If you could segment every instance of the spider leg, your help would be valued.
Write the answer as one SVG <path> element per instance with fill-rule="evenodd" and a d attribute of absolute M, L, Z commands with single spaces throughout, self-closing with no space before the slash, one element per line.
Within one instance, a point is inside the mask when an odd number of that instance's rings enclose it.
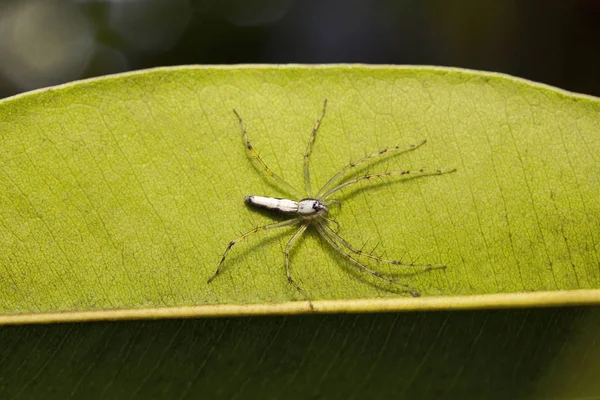
<path fill-rule="evenodd" d="M 380 178 L 394 176 L 402 176 L 408 178 L 404 180 L 414 179 L 422 177 L 440 175 L 455 172 L 457 169 L 428 171 L 421 169 L 419 170 L 400 170 L 369 174 L 363 175 L 353 179 L 348 180 L 331 189 L 319 197 L 317 198 L 324 200 L 336 192 L 347 187 L 361 182 L 366 180 L 370 180 L 376 178 Z"/>
<path fill-rule="evenodd" d="M 356 249 L 348 242 L 344 239 L 338 234 L 328 225 L 323 223 L 322 228 L 336 241 L 351 252 L 359 256 L 362 256 L 374 260 L 378 262 L 401 266 L 412 267 L 423 267 L 427 271 L 433 269 L 444 269 L 447 267 L 444 265 L 421 264 L 409 263 L 404 263 L 400 261 L 394 260 L 384 259 L 369 252 L 365 252 L 361 249 Z"/>
<path fill-rule="evenodd" d="M 317 198 L 321 196 L 324 197 L 323 193 L 326 193 L 328 188 L 330 188 L 333 183 L 349 169 L 351 169 L 372 159 L 388 154 L 392 153 L 397 152 L 396 156 L 415 150 L 420 147 L 426 143 L 426 139 L 424 139 L 416 144 L 411 144 L 408 148 L 400 147 L 400 145 L 392 147 L 382 149 L 366 156 L 354 162 L 351 162 L 346 165 L 326 182 L 326 184 L 318 191 Z"/>
<path fill-rule="evenodd" d="M 336 225 L 336 228 L 339 232 L 340 226 L 341 226 L 339 222 L 333 219 L 327 218 L 328 217 L 323 217 L 324 220 L 328 222 L 326 223 L 332 223 Z M 325 223 L 324 225 L 326 225 Z M 330 227 L 329 229 L 331 229 Z"/>
<path fill-rule="evenodd" d="M 262 167 L 267 176 L 271 177 L 279 184 L 284 187 L 287 192 L 297 198 L 302 198 L 302 195 L 292 186 L 272 171 L 262 159 L 258 153 L 251 144 L 249 140 L 247 135 L 246 130 L 241 117 L 236 110 L 233 110 L 239 121 L 240 125 L 242 131 L 246 149 L 247 149 L 249 157 L 257 161 Z"/>
<path fill-rule="evenodd" d="M 290 253 L 291 249 L 294 244 L 301 236 L 307 228 L 309 224 L 308 223 L 302 225 L 290 239 L 287 244 L 285 250 L 285 261 L 286 273 L 287 279 L 292 286 L 294 286 L 308 301 L 308 296 L 304 290 L 294 281 L 291 275 L 290 262 Z"/>
<path fill-rule="evenodd" d="M 325 98 L 322 112 L 318 118 L 313 128 L 311 135 L 307 144 L 306 151 L 304 157 L 304 173 L 306 192 L 307 196 L 310 197 L 312 192 L 311 187 L 310 181 L 309 164 L 309 158 L 311 154 L 314 141 L 320 124 L 325 114 L 327 102 Z"/>
<path fill-rule="evenodd" d="M 214 273 L 207 281 L 209 284 L 219 273 L 222 265 L 225 260 L 228 253 L 235 244 L 246 239 L 249 236 L 262 231 L 284 227 L 294 225 L 302 221 L 301 217 L 296 218 L 280 222 L 257 227 L 245 233 L 230 241 Z"/>
<path fill-rule="evenodd" d="M 323 229 L 323 222 L 317 221 L 315 225 L 316 229 L 325 240 L 337 251 L 345 258 L 362 271 L 371 275 L 394 285 L 406 288 L 405 292 L 409 293 L 412 297 L 419 297 L 420 293 L 416 290 L 406 284 L 401 283 L 391 279 L 384 276 L 378 272 L 371 269 L 347 253 L 332 239 L 327 230 Z"/>

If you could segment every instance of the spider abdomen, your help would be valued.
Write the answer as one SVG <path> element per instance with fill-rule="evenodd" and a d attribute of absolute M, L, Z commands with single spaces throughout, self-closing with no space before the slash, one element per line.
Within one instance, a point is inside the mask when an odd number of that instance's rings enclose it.
<path fill-rule="evenodd" d="M 262 196 L 246 196 L 244 199 L 247 203 L 252 205 L 258 207 L 279 212 L 285 214 L 297 214 L 299 209 L 299 203 L 295 201 L 287 199 L 270 197 Z"/>
<path fill-rule="evenodd" d="M 304 217 L 323 216 L 327 214 L 329 210 L 327 205 L 318 200 L 309 198 L 303 199 L 299 202 L 288 199 L 251 195 L 253 196 L 247 196 L 243 199 L 249 204 L 258 207 L 286 214 L 296 214 Z"/>

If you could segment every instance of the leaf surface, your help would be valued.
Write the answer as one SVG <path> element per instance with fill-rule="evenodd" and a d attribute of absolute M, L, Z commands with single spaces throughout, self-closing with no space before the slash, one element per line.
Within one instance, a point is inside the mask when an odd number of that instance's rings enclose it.
<path fill-rule="evenodd" d="M 262 303 L 267 308 L 303 298 L 286 280 L 283 251 L 295 228 L 260 233 L 234 246 L 221 273 L 210 285 L 206 284 L 228 243 L 240 233 L 283 218 L 249 208 L 242 202 L 245 195 L 290 196 L 247 156 L 235 110 L 241 115 L 253 146 L 270 169 L 303 192 L 303 153 L 325 97 L 329 102 L 311 156 L 312 187 L 318 188 L 347 163 L 386 146 L 408 146 L 427 138 L 427 145 L 399 157 L 388 156 L 362 170 L 362 174 L 403 169 L 458 169 L 452 174 L 408 180 L 394 178 L 354 187 L 339 193 L 340 207 L 332 207 L 332 215 L 340 224 L 340 235 L 357 247 L 405 262 L 444 264 L 449 268 L 418 273 L 418 269 L 371 263 L 373 269 L 418 289 L 425 299 L 434 296 L 451 301 L 471 295 L 527 293 L 590 289 L 595 293 L 600 285 L 600 102 L 596 99 L 505 76 L 464 70 L 418 67 L 320 66 L 170 67 L 84 81 L 4 99 L 0 105 L 0 313 L 11 314 Z M 292 275 L 316 305 L 319 300 L 385 298 L 413 301 L 386 283 L 360 272 L 310 229 L 292 250 Z"/>

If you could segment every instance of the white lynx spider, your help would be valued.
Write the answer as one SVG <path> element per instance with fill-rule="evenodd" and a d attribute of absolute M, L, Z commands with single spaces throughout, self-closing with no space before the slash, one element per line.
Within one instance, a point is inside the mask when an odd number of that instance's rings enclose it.
<path fill-rule="evenodd" d="M 291 219 L 254 228 L 229 242 L 214 273 L 207 281 L 208 284 L 218 275 L 229 252 L 234 245 L 252 235 L 263 231 L 297 225 L 301 226 L 289 240 L 284 250 L 287 281 L 308 299 L 307 295 L 291 276 L 290 263 L 290 250 L 309 226 L 313 226 L 328 244 L 359 270 L 403 289 L 401 291 L 417 298 L 421 294 L 409 285 L 391 279 L 368 267 L 361 259 L 369 259 L 376 262 L 408 267 L 418 267 L 427 270 L 436 268 L 444 269 L 445 265 L 405 263 L 401 261 L 384 259 L 372 253 L 354 247 L 331 228 L 330 223 L 337 224 L 335 220 L 328 218 L 329 205 L 337 200 L 330 200 L 332 195 L 352 185 L 378 178 L 397 176 L 412 178 L 439 175 L 456 171 L 456 169 L 431 171 L 419 170 L 401 170 L 371 173 L 343 180 L 340 179 L 345 173 L 369 161 L 390 153 L 403 154 L 414 150 L 425 144 L 426 139 L 406 147 L 395 146 L 382 149 L 346 165 L 328 180 L 313 197 L 310 181 L 309 160 L 319 126 L 325 114 L 327 100 L 325 100 L 322 111 L 315 124 L 307 144 L 304 156 L 304 174 L 306 197 L 302 198 L 296 189 L 273 172 L 262 159 L 249 141 L 241 116 L 233 110 L 239 121 L 248 155 L 259 163 L 265 173 L 292 194 L 297 195 L 298 201 L 287 199 L 251 195 L 244 198 L 245 202 L 253 206 L 295 216 Z"/>

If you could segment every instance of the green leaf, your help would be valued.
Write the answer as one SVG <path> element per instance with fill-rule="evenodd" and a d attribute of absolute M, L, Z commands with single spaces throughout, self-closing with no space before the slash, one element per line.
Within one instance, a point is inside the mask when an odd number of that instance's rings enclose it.
<path fill-rule="evenodd" d="M 147 321 L 55 324 L 1 327 L 2 354 L 0 360 L 0 394 L 2 399 L 196 399 L 200 397 L 211 399 L 308 399 L 499 399 L 597 399 L 600 394 L 600 383 L 597 378 L 600 365 L 600 343 L 598 339 L 600 307 L 563 307 L 554 308 L 440 312 L 385 313 L 360 315 L 272 316 L 257 318 L 213 318 Z"/>
<path fill-rule="evenodd" d="M 427 138 L 427 144 L 411 153 L 385 158 L 364 171 L 374 172 L 401 169 L 457 169 L 456 173 L 410 180 L 392 179 L 340 193 L 341 207 L 334 207 L 331 214 L 341 224 L 340 234 L 355 246 L 407 262 L 443 264 L 449 268 L 418 273 L 413 269 L 374 263 L 368 265 L 421 291 L 423 299 L 412 299 L 382 281 L 360 272 L 314 232 L 307 233 L 292 251 L 292 275 L 309 296 L 316 309 L 327 307 L 318 300 L 382 298 L 380 302 L 341 303 L 337 309 L 423 308 L 501 304 L 548 304 L 559 301 L 598 301 L 600 281 L 600 101 L 502 75 L 453 69 L 351 66 L 311 67 L 240 66 L 167 68 L 83 81 L 13 97 L 0 103 L 0 314 L 133 309 L 129 317 L 143 316 L 143 309 L 205 305 L 260 304 L 251 312 L 282 312 L 307 310 L 306 304 L 286 305 L 291 300 L 305 300 L 286 280 L 283 251 L 295 228 L 260 233 L 233 247 L 221 273 L 210 285 L 206 284 L 228 243 L 240 233 L 283 218 L 245 207 L 244 195 L 288 196 L 284 190 L 247 157 L 234 107 L 241 115 L 253 146 L 270 168 L 293 186 L 303 191 L 303 152 L 325 97 L 330 101 L 313 149 L 311 161 L 312 185 L 318 187 L 350 161 L 387 146 L 407 146 Z M 240 312 L 239 308 L 170 309 L 172 315 Z M 465 303 L 466 295 L 497 295 Z"/>

